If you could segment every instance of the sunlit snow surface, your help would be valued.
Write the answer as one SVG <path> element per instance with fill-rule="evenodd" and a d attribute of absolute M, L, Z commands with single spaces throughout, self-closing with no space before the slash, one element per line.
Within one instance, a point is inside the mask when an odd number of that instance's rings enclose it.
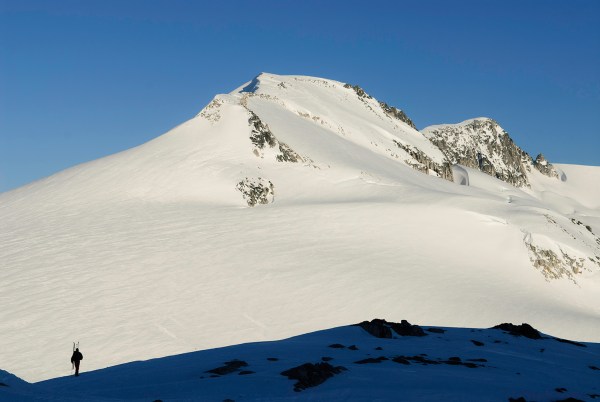
<path fill-rule="evenodd" d="M 531 189 L 521 190 L 469 168 L 461 168 L 469 187 L 417 172 L 404 162 L 408 156 L 394 144 L 394 140 L 420 148 L 436 161 L 443 155 L 416 130 L 384 114 L 373 99 L 364 100 L 338 82 L 304 77 L 261 75 L 246 91 L 220 95 L 199 115 L 153 141 L 127 151 L 75 167 L 0 196 L 0 367 L 30 382 L 68 374 L 71 342 L 81 341 L 87 370 L 133 361 L 246 342 L 273 340 L 378 316 L 446 326 L 488 327 L 501 322 L 527 322 L 546 333 L 581 341 L 600 341 L 600 270 L 587 259 L 600 254 L 596 238 L 600 233 L 600 168 L 557 164 L 565 181 L 530 173 Z M 548 280 L 533 264 L 526 242 L 586 258 L 587 267 L 571 279 Z M 277 161 L 278 147 L 254 151 L 248 108 L 258 115 L 277 139 L 303 158 L 299 163 Z M 260 178 L 274 183 L 274 203 L 249 208 L 235 185 L 246 178 Z M 570 219 L 590 225 L 593 234 Z"/>

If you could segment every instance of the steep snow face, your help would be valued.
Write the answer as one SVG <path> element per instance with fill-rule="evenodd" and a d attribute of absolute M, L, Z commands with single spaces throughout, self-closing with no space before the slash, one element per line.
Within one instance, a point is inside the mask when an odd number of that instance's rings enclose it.
<path fill-rule="evenodd" d="M 241 103 L 251 113 L 254 126 L 266 125 L 272 129 L 266 137 L 273 139 L 267 145 L 275 149 L 277 161 L 312 161 L 317 168 L 319 159 L 328 164 L 344 153 L 344 149 L 324 148 L 314 155 L 316 142 L 343 140 L 344 146 L 367 150 L 377 156 L 393 160 L 427 174 L 452 180 L 452 172 L 444 155 L 421 134 L 403 111 L 376 100 L 359 87 L 335 81 L 310 77 L 263 74 L 231 94 L 241 94 Z M 302 127 L 306 134 L 299 136 L 290 131 L 289 126 Z M 289 147 L 290 142 L 294 144 L 293 148 L 299 150 L 299 155 Z M 357 157 L 348 162 L 356 167 Z M 257 150 L 262 158 L 262 152 Z"/>
<path fill-rule="evenodd" d="M 453 163 L 481 170 L 481 171 L 517 187 L 530 187 L 528 175 L 533 165 L 531 157 L 514 143 L 506 131 L 501 128 L 494 120 L 487 118 L 477 118 L 468 120 L 458 124 L 437 125 L 428 127 L 422 130 L 426 137 L 439 147 L 447 158 Z M 534 162 L 539 171 L 549 176 L 558 177 L 542 156 Z"/>
<path fill-rule="evenodd" d="M 359 89 L 340 82 L 310 77 L 263 74 L 229 94 L 219 95 L 195 117 L 154 140 L 127 151 L 78 166 L 0 196 L 0 306 L 1 367 L 31 381 L 68 373 L 71 342 L 80 340 L 87 370 L 129 361 L 251 341 L 271 340 L 377 316 L 454 326 L 487 326 L 504 321 L 528 322 L 546 332 L 581 340 L 599 340 L 600 328 L 600 213 L 599 168 L 556 165 L 561 181 L 532 169 L 528 187 L 517 188 L 469 166 L 456 167 L 454 177 L 443 152 L 392 110 Z"/>

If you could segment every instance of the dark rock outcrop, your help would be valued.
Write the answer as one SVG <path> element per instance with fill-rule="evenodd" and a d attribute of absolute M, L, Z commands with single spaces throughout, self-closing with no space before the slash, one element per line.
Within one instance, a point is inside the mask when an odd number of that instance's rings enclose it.
<path fill-rule="evenodd" d="M 356 364 L 365 364 L 380 363 L 383 361 L 389 360 L 388 358 L 384 356 L 381 356 L 377 358 L 368 358 L 364 359 L 354 362 Z"/>
<path fill-rule="evenodd" d="M 361 87 L 357 85 L 353 85 L 346 83 L 343 87 L 349 89 L 355 90 L 354 91 L 358 97 L 362 100 L 368 99 L 372 99 L 372 97 L 365 92 Z"/>
<path fill-rule="evenodd" d="M 230 374 L 234 372 L 239 371 L 240 368 L 248 366 L 248 365 L 245 361 L 237 360 L 234 360 L 223 363 L 225 365 L 214 369 L 208 370 L 206 372 L 218 375 L 225 375 Z"/>
<path fill-rule="evenodd" d="M 538 154 L 533 163 L 533 166 L 541 173 L 549 177 L 558 178 L 560 177 L 554 166 L 549 162 L 545 158 L 542 153 Z"/>
<path fill-rule="evenodd" d="M 371 321 L 364 321 L 358 324 L 356 324 L 372 335 L 378 338 L 383 338 L 392 339 L 392 332 L 390 327 L 386 320 L 379 319 L 374 319 Z"/>
<path fill-rule="evenodd" d="M 401 323 L 390 323 L 391 328 L 399 335 L 404 336 L 412 336 L 421 337 L 427 335 L 420 326 L 410 324 L 407 320 L 402 320 Z"/>
<path fill-rule="evenodd" d="M 405 114 L 405 112 L 395 107 L 391 106 L 384 102 L 379 101 L 379 103 L 383 111 L 389 116 L 396 119 L 401 121 L 407 124 L 416 130 L 416 127 L 412 120 Z"/>
<path fill-rule="evenodd" d="M 383 319 L 374 319 L 371 321 L 364 321 L 355 325 L 359 326 L 372 335 L 379 338 L 392 338 L 394 331 L 397 335 L 404 336 L 426 336 L 426 335 L 422 328 L 417 325 L 411 325 L 407 320 L 402 320 L 401 323 L 388 322 Z"/>
<path fill-rule="evenodd" d="M 335 375 L 347 370 L 347 369 L 341 366 L 335 367 L 326 362 L 322 362 L 314 364 L 307 363 L 284 371 L 280 374 L 297 381 L 294 385 L 294 391 L 298 392 L 308 388 L 316 386 L 324 382 Z"/>
<path fill-rule="evenodd" d="M 407 160 L 406 162 L 414 169 L 429 175 L 429 171 L 433 171 L 437 176 L 449 181 L 453 181 L 453 174 L 451 166 L 448 162 L 441 163 L 441 164 L 434 161 L 426 154 L 421 150 L 410 145 L 404 144 L 396 140 L 393 140 L 394 144 L 399 148 L 403 150 L 414 159 L 417 163 L 412 163 Z"/>
<path fill-rule="evenodd" d="M 263 123 L 259 117 L 253 112 L 249 110 L 250 116 L 248 121 L 252 129 L 250 139 L 256 148 L 260 149 L 264 149 L 267 144 L 270 147 L 276 147 L 277 142 L 274 136 L 267 125 Z"/>
<path fill-rule="evenodd" d="M 515 325 L 511 323 L 502 323 L 502 324 L 494 326 L 493 329 L 499 329 L 507 332 L 514 336 L 523 336 L 530 339 L 541 339 L 541 336 L 539 332 L 527 323 L 524 323 L 520 325 Z"/>
<path fill-rule="evenodd" d="M 285 143 L 278 141 L 274 134 L 271 132 L 269 127 L 255 113 L 248 109 L 247 108 L 250 117 L 248 121 L 251 128 L 252 129 L 250 139 L 255 148 L 253 152 L 256 156 L 260 157 L 264 156 L 262 151 L 268 146 L 270 148 L 278 147 L 280 153 L 276 155 L 276 160 L 279 162 L 291 162 L 293 163 L 304 162 L 304 159 Z"/>
<path fill-rule="evenodd" d="M 236 184 L 236 189 L 242 193 L 242 196 L 248 205 L 248 206 L 253 207 L 259 204 L 268 204 L 274 202 L 274 187 L 273 183 L 260 177 L 256 178 L 249 178 L 247 177 Z"/>

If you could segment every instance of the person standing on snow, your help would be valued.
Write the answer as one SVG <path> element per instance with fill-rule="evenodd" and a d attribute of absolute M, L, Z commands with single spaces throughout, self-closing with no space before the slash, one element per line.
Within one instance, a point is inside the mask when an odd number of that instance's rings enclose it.
<path fill-rule="evenodd" d="M 72 355 L 71 359 L 71 363 L 74 365 L 75 369 L 75 376 L 79 376 L 79 370 L 80 362 L 83 358 L 83 356 L 79 350 L 80 349 L 76 348 Z"/>

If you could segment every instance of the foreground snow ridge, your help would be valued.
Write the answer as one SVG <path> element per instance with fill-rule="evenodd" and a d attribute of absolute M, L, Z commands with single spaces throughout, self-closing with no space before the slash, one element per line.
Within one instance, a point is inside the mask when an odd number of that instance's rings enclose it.
<path fill-rule="evenodd" d="M 437 400 L 460 401 L 468 400 L 489 401 L 522 401 L 591 400 L 600 397 L 600 344 L 570 341 L 543 334 L 527 324 L 502 324 L 489 329 L 448 328 L 413 325 L 405 321 L 397 323 L 376 319 L 358 324 L 311 333 L 280 341 L 246 344 L 127 364 L 82 374 L 78 377 L 64 377 L 33 384 L 27 384 L 8 374 L 1 375 L 0 399 L 63 401 L 87 400 L 92 401 L 126 400 L 169 401 L 340 400 L 363 401 L 377 400 L 394 401 Z"/>
<path fill-rule="evenodd" d="M 540 155 L 535 160 L 515 143 L 497 121 L 484 117 L 418 130 L 406 110 L 374 98 L 359 86 L 328 79 L 263 73 L 231 92 L 218 95 L 194 117 L 153 140 L 132 149 L 71 168 L 0 196 L 0 360 L 2 368 L 29 382 L 68 375 L 71 341 L 81 341 L 87 371 L 123 363 L 243 343 L 275 340 L 380 315 L 395 321 L 404 319 L 454 327 L 487 327 L 506 321 L 526 322 L 546 333 L 583 341 L 600 342 L 600 167 L 553 164 Z"/>

